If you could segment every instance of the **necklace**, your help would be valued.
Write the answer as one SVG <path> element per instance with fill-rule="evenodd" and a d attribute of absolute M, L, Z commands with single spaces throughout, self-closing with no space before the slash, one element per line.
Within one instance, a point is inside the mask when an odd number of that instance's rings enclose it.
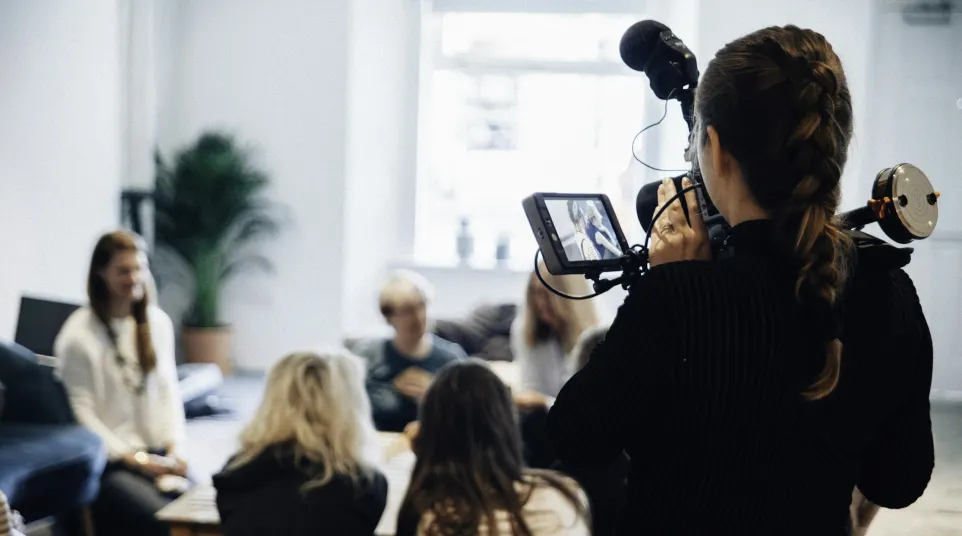
<path fill-rule="evenodd" d="M 106 330 L 112 346 L 116 364 L 119 368 L 125 386 L 135 394 L 140 396 L 145 391 L 146 385 L 146 377 L 141 366 L 135 361 L 132 363 L 124 357 L 119 348 L 117 334 L 109 323 L 105 323 Z M 132 377 L 139 373 L 139 379 Z"/>

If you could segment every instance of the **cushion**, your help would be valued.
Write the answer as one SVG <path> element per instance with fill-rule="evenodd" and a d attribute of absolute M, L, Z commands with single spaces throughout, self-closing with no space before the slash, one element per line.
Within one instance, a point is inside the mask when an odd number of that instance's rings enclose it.
<path fill-rule="evenodd" d="M 72 424 L 76 422 L 65 389 L 57 375 L 55 369 L 38 363 L 35 355 L 24 347 L 13 343 L 0 341 L 0 382 L 6 385 L 5 400 L 0 417 L 0 422 L 40 424 Z"/>
<path fill-rule="evenodd" d="M 513 304 L 483 305 L 475 309 L 467 318 L 437 320 L 433 330 L 436 335 L 446 340 L 459 344 L 470 356 L 482 358 L 491 361 L 513 361 L 510 345 L 510 328 L 517 314 L 517 306 Z"/>
<path fill-rule="evenodd" d="M 12 508 L 20 511 L 28 522 L 68 511 L 89 504 L 99 491 L 99 481 L 106 462 L 106 450 L 100 439 L 94 433 L 79 425 L 45 425 L 0 423 L 0 488 L 8 497 Z"/>

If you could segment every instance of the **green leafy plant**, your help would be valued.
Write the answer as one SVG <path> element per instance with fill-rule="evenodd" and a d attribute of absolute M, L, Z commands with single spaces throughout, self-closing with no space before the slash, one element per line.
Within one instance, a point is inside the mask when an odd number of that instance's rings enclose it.
<path fill-rule="evenodd" d="M 185 326 L 203 328 L 220 327 L 224 325 L 219 314 L 221 288 L 232 277 L 249 269 L 272 273 L 274 268 L 270 260 L 256 252 L 256 246 L 264 239 L 276 236 L 282 230 L 278 207 L 265 198 L 264 193 L 270 182 L 266 174 L 252 163 L 250 150 L 239 146 L 232 136 L 219 132 L 206 132 L 195 143 L 179 152 L 169 166 L 159 153 L 155 154 L 156 180 L 154 203 L 156 222 L 156 243 L 158 253 L 173 260 L 193 287 L 192 300 L 183 321 Z"/>

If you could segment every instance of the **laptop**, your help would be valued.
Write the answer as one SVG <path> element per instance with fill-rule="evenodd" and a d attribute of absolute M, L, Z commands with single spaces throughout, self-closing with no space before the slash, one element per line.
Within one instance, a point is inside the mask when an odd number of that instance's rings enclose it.
<path fill-rule="evenodd" d="M 80 307 L 80 305 L 55 301 L 29 296 L 22 296 L 15 336 L 16 343 L 39 355 L 48 356 L 54 356 L 54 342 L 61 328 L 69 316 Z"/>

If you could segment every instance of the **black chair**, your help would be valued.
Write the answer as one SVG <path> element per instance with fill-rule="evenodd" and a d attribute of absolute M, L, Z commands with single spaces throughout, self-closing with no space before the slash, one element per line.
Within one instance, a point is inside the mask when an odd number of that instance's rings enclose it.
<path fill-rule="evenodd" d="M 28 522 L 51 517 L 70 516 L 91 503 L 99 488 L 99 479 L 106 461 L 106 451 L 100 439 L 92 432 L 76 423 L 64 389 L 54 369 L 39 363 L 35 354 L 22 346 L 0 341 L 0 382 L 6 385 L 0 424 L 0 488 L 8 497 L 11 507 L 20 511 Z"/>
<path fill-rule="evenodd" d="M 56 363 L 47 361 L 47 356 L 54 357 L 53 344 L 66 319 L 81 305 L 28 296 L 22 296 L 15 338 L 15 342 L 36 354 L 44 364 L 51 365 Z M 223 376 L 219 368 L 213 364 L 184 364 L 177 367 L 180 393 L 185 405 L 185 411 L 187 418 L 199 417 L 231 412 L 215 394 L 223 383 Z"/>
<path fill-rule="evenodd" d="M 53 346 L 56 337 L 67 318 L 75 311 L 81 307 L 77 304 L 67 303 L 26 296 L 22 296 L 15 338 L 16 343 L 42 356 L 54 356 Z"/>

